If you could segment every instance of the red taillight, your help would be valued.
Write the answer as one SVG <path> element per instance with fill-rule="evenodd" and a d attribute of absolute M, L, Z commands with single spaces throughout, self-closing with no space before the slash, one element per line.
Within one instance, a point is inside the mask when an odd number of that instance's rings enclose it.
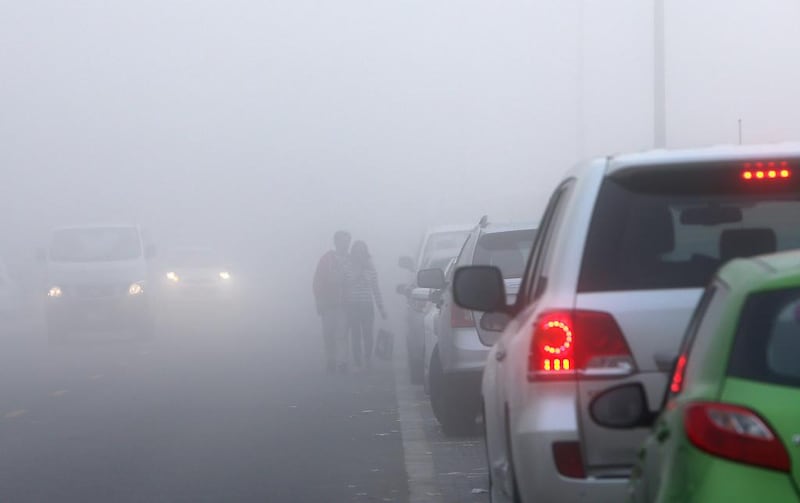
<path fill-rule="evenodd" d="M 789 456 L 784 446 L 764 420 L 751 410 L 735 405 L 703 402 L 689 404 L 685 412 L 684 425 L 687 436 L 691 443 L 701 450 L 713 455 L 739 462 L 782 471 L 790 471 L 791 466 Z"/>
<path fill-rule="evenodd" d="M 528 377 L 532 380 L 537 377 L 565 375 L 572 375 L 579 370 L 618 368 L 621 362 L 632 367 L 633 358 L 621 330 L 610 313 L 596 311 L 574 310 L 547 312 L 540 316 L 535 324 L 529 356 Z"/>
<path fill-rule="evenodd" d="M 675 394 L 679 393 L 682 389 L 685 373 L 687 361 L 687 356 L 684 354 L 678 358 L 673 375 L 671 380 L 670 389 L 671 393 Z"/>
<path fill-rule="evenodd" d="M 452 328 L 471 328 L 475 327 L 473 315 L 470 311 L 463 309 L 456 305 L 452 305 L 450 313 L 450 324 Z"/>
<path fill-rule="evenodd" d="M 786 179 L 791 177 L 791 172 L 787 161 L 781 161 L 779 162 L 772 161 L 766 162 L 744 163 L 744 170 L 741 175 L 743 179 L 749 181 L 754 180 L 763 180 Z"/>
<path fill-rule="evenodd" d="M 586 475 L 581 453 L 580 442 L 555 442 L 552 447 L 554 459 L 558 473 L 566 477 L 577 478 L 586 478 Z"/>

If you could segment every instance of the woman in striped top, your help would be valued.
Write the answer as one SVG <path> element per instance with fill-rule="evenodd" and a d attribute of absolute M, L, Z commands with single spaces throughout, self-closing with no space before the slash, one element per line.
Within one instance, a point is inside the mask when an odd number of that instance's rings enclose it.
<path fill-rule="evenodd" d="M 366 244 L 362 241 L 355 241 L 351 247 L 349 266 L 346 271 L 346 277 L 345 304 L 351 332 L 353 353 L 355 365 L 369 367 L 373 349 L 374 337 L 374 306 L 377 306 L 382 318 L 386 320 L 386 314 L 378 284 L 377 273 L 373 264 Z M 362 357 L 362 344 L 363 346 L 363 360 Z"/>

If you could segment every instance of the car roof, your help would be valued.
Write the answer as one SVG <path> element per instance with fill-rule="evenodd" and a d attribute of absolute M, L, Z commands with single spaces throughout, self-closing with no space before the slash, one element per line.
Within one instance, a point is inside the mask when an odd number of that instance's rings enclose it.
<path fill-rule="evenodd" d="M 792 250 L 766 255 L 762 255 L 745 259 L 736 259 L 724 265 L 718 273 L 718 277 L 728 285 L 732 290 L 753 291 L 794 286 L 800 286 L 800 250 Z"/>
<path fill-rule="evenodd" d="M 483 234 L 487 234 L 526 230 L 536 230 L 538 224 L 527 222 L 492 223 L 490 221 L 482 230 Z"/>
<path fill-rule="evenodd" d="M 687 164 L 720 161 L 742 161 L 781 157 L 790 158 L 800 158 L 800 143 L 796 142 L 779 143 L 755 145 L 721 145 L 687 149 L 662 149 L 608 156 L 607 173 L 609 174 L 622 170 L 660 166 L 671 164 Z"/>

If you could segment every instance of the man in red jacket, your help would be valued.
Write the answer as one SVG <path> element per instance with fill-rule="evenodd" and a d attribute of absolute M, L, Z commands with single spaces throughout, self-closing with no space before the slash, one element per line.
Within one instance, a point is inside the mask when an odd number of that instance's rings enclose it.
<path fill-rule="evenodd" d="M 346 315 L 344 307 L 345 275 L 348 262 L 351 237 L 347 231 L 337 231 L 334 236 L 335 249 L 324 254 L 319 261 L 313 280 L 313 288 L 316 304 L 317 312 L 321 318 L 328 372 L 333 372 L 338 369 L 342 373 L 347 371 L 348 340 Z"/>

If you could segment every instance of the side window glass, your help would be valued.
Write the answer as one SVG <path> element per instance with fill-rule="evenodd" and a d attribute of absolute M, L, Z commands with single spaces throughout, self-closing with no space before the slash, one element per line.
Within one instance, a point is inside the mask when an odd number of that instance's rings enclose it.
<path fill-rule="evenodd" d="M 550 250 L 553 244 L 553 238 L 557 230 L 565 208 L 569 199 L 568 194 L 575 180 L 568 180 L 561 185 L 553 195 L 543 218 L 534 248 L 526 277 L 525 291 L 527 295 L 527 303 L 536 299 L 545 291 L 547 278 L 542 274 L 548 261 Z"/>

